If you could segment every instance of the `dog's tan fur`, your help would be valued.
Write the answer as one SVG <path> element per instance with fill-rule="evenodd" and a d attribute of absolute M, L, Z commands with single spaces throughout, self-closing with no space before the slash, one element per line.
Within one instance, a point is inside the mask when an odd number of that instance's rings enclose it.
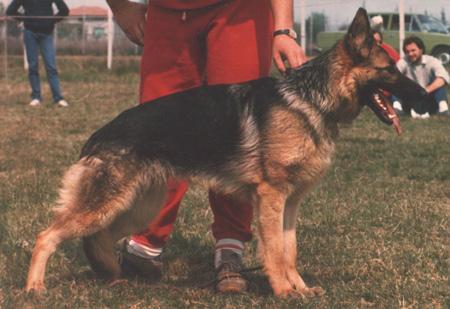
<path fill-rule="evenodd" d="M 307 287 L 296 268 L 297 255 L 295 226 L 297 206 L 306 193 L 322 178 L 331 162 L 338 130 L 337 122 L 352 121 L 359 113 L 362 106 L 357 92 L 369 79 L 389 77 L 384 71 L 375 67 L 394 66 L 378 46 L 368 45 L 369 25 L 366 13 L 359 11 L 345 40 L 338 43 L 328 56 L 326 64 L 321 67 L 329 70 L 321 88 L 303 90 L 320 99 L 317 103 L 308 102 L 291 83 L 280 83 L 278 90 L 280 102 L 273 102 L 264 112 L 264 126 L 248 108 L 240 113 L 238 150 L 228 161 L 222 162 L 225 168 L 213 170 L 199 169 L 191 172 L 187 166 L 181 169 L 167 160 L 155 159 L 142 160 L 129 154 L 129 148 L 117 146 L 105 150 L 99 145 L 94 143 L 90 152 L 73 165 L 65 175 L 54 220 L 50 227 L 38 235 L 32 258 L 26 289 L 40 291 L 44 289 L 44 276 L 47 259 L 62 241 L 76 237 L 83 237 L 85 252 L 94 270 L 113 281 L 120 277 L 120 268 L 116 260 L 113 248 L 114 243 L 121 238 L 140 231 L 159 211 L 165 201 L 168 179 L 186 179 L 199 182 L 250 201 L 255 206 L 258 231 L 258 252 L 274 292 L 278 297 L 295 293 L 309 296 L 324 293 L 320 287 Z M 228 92 L 239 92 L 242 86 L 230 86 Z M 364 65 L 358 66 L 353 57 L 364 58 Z M 327 95 L 319 93 L 320 89 L 326 89 Z M 360 31 L 358 27 L 364 27 L 365 31 Z"/>

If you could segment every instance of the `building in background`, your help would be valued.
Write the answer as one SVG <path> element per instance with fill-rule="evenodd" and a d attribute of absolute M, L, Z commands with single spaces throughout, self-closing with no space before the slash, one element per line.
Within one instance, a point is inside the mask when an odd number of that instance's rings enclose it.
<path fill-rule="evenodd" d="M 78 6 L 80 7 L 71 8 L 70 13 L 70 17 L 68 24 L 79 24 L 83 25 L 81 31 L 83 37 L 90 40 L 92 39 L 96 40 L 101 39 L 106 37 L 107 33 L 107 16 L 108 12 L 106 8 L 99 7 L 95 6 Z"/>

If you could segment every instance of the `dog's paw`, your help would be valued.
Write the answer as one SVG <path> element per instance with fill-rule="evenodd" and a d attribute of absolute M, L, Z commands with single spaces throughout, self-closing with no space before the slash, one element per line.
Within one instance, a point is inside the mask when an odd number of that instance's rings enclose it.
<path fill-rule="evenodd" d="M 294 290 L 290 284 L 286 281 L 286 282 L 287 283 L 283 284 L 272 285 L 273 291 L 275 296 L 281 298 L 286 298 L 295 294 L 296 291 Z"/>
<path fill-rule="evenodd" d="M 296 292 L 302 296 L 303 297 L 311 297 L 322 296 L 325 294 L 325 290 L 318 286 L 314 287 L 307 287 L 296 290 Z"/>
<path fill-rule="evenodd" d="M 125 285 L 129 283 L 128 280 L 129 279 L 116 279 L 109 281 L 108 286 L 111 287 Z"/>
<path fill-rule="evenodd" d="M 27 293 L 42 294 L 46 292 L 46 288 L 43 282 L 30 282 L 26 284 L 25 290 Z"/>

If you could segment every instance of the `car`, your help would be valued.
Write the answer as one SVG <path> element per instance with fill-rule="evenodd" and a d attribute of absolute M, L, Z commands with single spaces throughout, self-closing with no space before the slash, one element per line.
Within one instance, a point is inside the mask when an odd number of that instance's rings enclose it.
<path fill-rule="evenodd" d="M 413 35 L 422 39 L 426 47 L 426 52 L 441 60 L 444 65 L 450 65 L 450 34 L 448 28 L 444 25 L 438 19 L 428 15 L 422 14 L 407 13 L 405 16 L 405 37 Z M 393 13 L 373 12 L 368 13 L 369 17 L 380 16 L 383 18 L 383 34 L 384 42 L 399 50 L 399 13 Z M 333 32 L 320 32 L 317 37 L 317 45 L 322 51 L 327 50 L 333 46 L 337 40 L 344 36 L 345 31 L 337 31 Z"/>

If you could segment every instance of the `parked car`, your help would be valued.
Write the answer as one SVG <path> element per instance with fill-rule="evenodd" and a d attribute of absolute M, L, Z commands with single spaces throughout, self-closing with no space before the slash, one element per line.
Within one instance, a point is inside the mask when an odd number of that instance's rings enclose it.
<path fill-rule="evenodd" d="M 441 23 L 438 19 L 424 14 L 405 14 L 405 15 L 405 37 L 414 35 L 420 38 L 424 41 L 426 48 L 426 52 L 441 60 L 443 64 L 450 65 L 450 36 L 448 28 Z M 370 18 L 379 15 L 383 17 L 383 25 L 384 31 L 383 33 L 384 41 L 399 50 L 399 13 L 380 13 L 374 12 L 368 14 Z M 323 50 L 331 48 L 345 33 L 344 31 L 338 31 L 334 32 L 322 32 L 317 35 L 317 46 Z"/>

